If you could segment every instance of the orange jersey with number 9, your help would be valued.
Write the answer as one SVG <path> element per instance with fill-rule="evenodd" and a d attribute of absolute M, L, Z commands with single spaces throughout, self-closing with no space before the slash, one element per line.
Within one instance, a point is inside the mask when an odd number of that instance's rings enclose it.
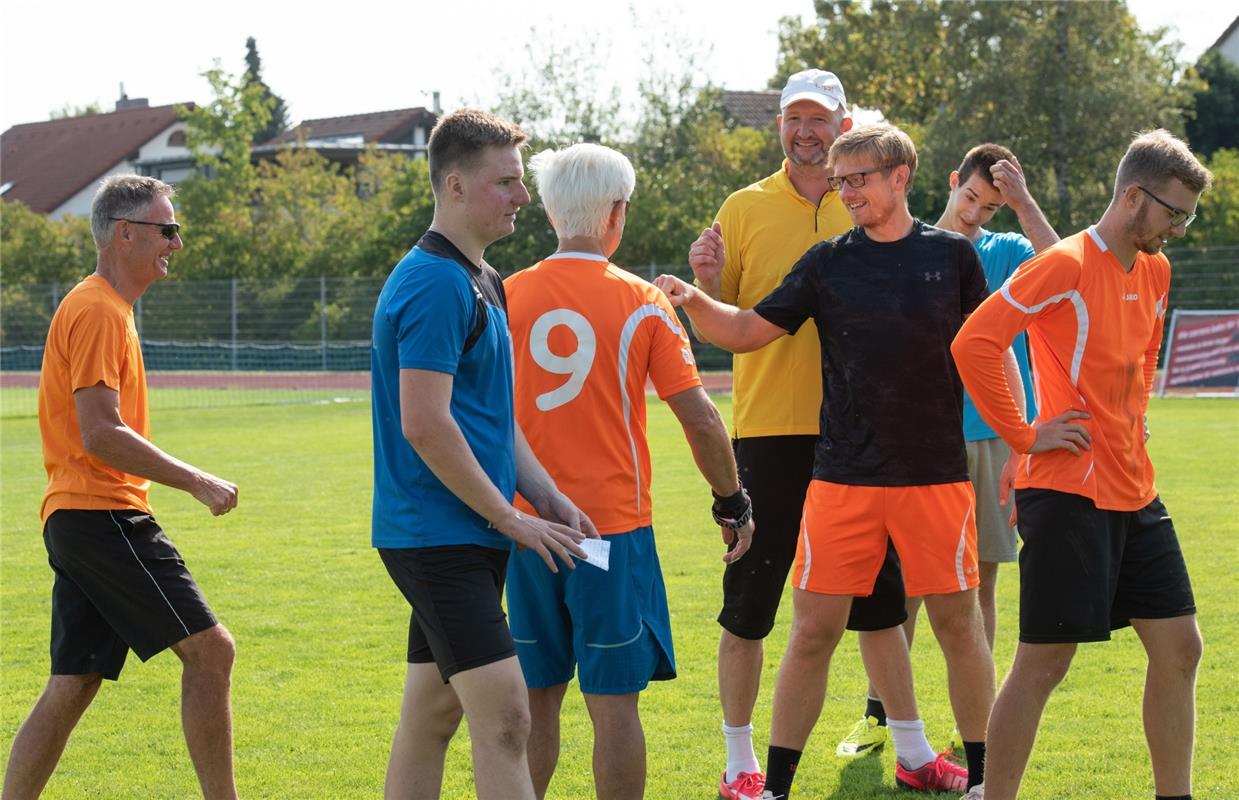
<path fill-rule="evenodd" d="M 603 256 L 580 253 L 559 253 L 504 280 L 514 353 L 516 418 L 532 449 L 562 491 L 590 516 L 602 534 L 621 533 L 651 524 L 650 458 L 646 437 L 645 386 L 649 379 L 661 399 L 701 385 L 686 333 L 670 304 L 655 286 L 609 263 Z M 532 511 L 522 497 L 517 500 L 518 509 Z"/>

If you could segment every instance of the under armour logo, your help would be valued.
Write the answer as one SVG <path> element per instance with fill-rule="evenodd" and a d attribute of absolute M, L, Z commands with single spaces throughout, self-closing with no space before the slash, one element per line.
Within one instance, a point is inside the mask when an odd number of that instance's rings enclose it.
<path fill-rule="evenodd" d="M 923 277 L 926 282 L 933 280 L 942 280 L 942 274 L 939 270 L 939 272 L 930 272 L 922 273 Z"/>

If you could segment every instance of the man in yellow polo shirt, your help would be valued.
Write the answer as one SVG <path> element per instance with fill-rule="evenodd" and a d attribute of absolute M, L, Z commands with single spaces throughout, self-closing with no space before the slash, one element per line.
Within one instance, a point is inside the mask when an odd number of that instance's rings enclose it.
<path fill-rule="evenodd" d="M 718 672 L 728 761 L 719 794 L 727 800 L 761 797 L 764 778 L 752 744 L 752 715 L 759 689 L 765 638 L 771 631 L 795 553 L 802 508 L 813 468 L 822 398 L 820 346 L 816 332 L 805 326 L 796 335 L 783 337 L 759 351 L 733 356 L 733 437 L 741 481 L 751 496 L 757 528 L 749 556 L 724 570 Z M 745 309 L 754 306 L 781 283 L 797 260 L 813 245 L 850 230 L 852 221 L 838 194 L 829 190 L 827 154 L 836 137 L 851 128 L 844 89 L 835 74 L 814 68 L 790 76 L 782 93 L 777 126 L 786 158 L 777 172 L 727 197 L 713 225 L 690 248 L 689 260 L 699 287 L 712 297 Z M 874 677 L 874 684 L 892 709 L 906 710 L 903 720 L 917 717 L 911 682 L 899 665 L 907 665 L 907 646 L 900 626 L 906 618 L 902 578 L 894 551 L 890 548 L 871 597 L 856 598 L 847 627 L 862 632 L 862 648 L 876 664 L 897 666 Z M 854 755 L 878 748 L 886 741 L 885 709 L 873 698 L 861 722 L 865 729 Z"/>

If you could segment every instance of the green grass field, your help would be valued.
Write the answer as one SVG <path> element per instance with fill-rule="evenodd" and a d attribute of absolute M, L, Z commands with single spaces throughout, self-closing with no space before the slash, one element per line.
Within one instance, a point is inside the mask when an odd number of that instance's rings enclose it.
<path fill-rule="evenodd" d="M 240 484 L 239 510 L 216 520 L 187 496 L 157 486 L 152 497 L 159 519 L 178 544 L 218 614 L 239 641 L 233 691 L 238 781 L 243 798 L 379 798 L 401 690 L 408 609 L 368 544 L 371 476 L 369 406 L 355 404 L 162 411 L 153 416 L 154 440 L 170 452 Z M 1239 403 L 1219 400 L 1155 400 L 1149 414 L 1160 490 L 1175 518 L 1194 581 L 1207 652 L 1200 674 L 1196 798 L 1233 798 L 1239 703 L 1233 669 L 1239 643 L 1239 544 Z M 708 516 L 709 494 L 669 413 L 657 403 L 650 414 L 655 470 L 655 515 L 673 619 L 680 678 L 650 687 L 641 705 L 649 741 L 649 798 L 713 798 L 724 755 L 714 669 L 722 546 Z M 1071 674 L 1051 701 L 1024 785 L 1026 798 L 1152 798 L 1152 785 L 1139 717 L 1144 655 L 1128 629 L 1108 644 L 1083 646 Z M 119 683 L 107 685 L 79 726 L 46 792 L 46 798 L 191 798 L 198 792 L 178 724 L 179 661 L 166 652 L 144 665 L 132 657 Z M 38 507 L 44 483 L 36 420 L 3 420 L 0 564 L 0 744 L 5 752 L 46 679 L 51 574 L 40 538 Z M 795 797 L 836 799 L 894 797 L 893 752 L 847 763 L 834 759 L 833 747 L 862 711 L 864 679 L 854 637 L 848 636 L 836 657 L 826 705 L 800 767 Z M 564 746 L 551 798 L 591 798 L 591 735 L 580 695 L 572 690 L 564 712 Z M 952 728 L 941 655 L 927 634 L 913 649 L 918 693 L 931 742 L 943 748 Z M 791 614 L 784 613 L 768 644 L 763 690 L 755 722 L 757 744 L 763 757 L 769 722 L 769 701 Z M 1000 585 L 999 675 L 1009 665 L 1015 642 L 1017 572 L 1005 566 Z M 462 731 L 450 750 L 444 798 L 473 796 L 467 738 Z"/>

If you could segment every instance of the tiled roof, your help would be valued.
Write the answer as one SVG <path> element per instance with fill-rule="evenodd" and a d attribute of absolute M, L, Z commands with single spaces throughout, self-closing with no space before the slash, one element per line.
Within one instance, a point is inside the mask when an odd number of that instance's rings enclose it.
<path fill-rule="evenodd" d="M 721 94 L 721 104 L 724 110 L 737 124 L 757 129 L 763 129 L 773 127 L 775 123 L 775 117 L 780 113 L 779 102 L 782 93 L 778 90 L 754 91 L 734 91 L 724 90 Z"/>
<path fill-rule="evenodd" d="M 436 119 L 435 115 L 423 107 L 412 108 L 328 118 L 305 120 L 296 127 L 274 138 L 269 144 L 287 144 L 296 142 L 300 136 L 306 139 L 327 139 L 346 136 L 361 136 L 365 143 L 381 143 L 407 139 L 415 126 L 422 125 L 428 134 Z"/>
<path fill-rule="evenodd" d="M 175 104 L 16 125 L 0 135 L 0 184 L 14 184 L 4 195 L 4 200 L 19 200 L 39 213 L 49 213 L 123 161 L 135 156 L 143 145 L 178 120 Z"/>

